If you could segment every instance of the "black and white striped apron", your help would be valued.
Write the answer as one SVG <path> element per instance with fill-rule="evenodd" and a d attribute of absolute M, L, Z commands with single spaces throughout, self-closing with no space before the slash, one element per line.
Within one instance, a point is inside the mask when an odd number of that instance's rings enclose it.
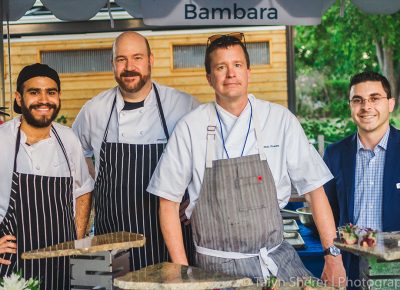
<path fill-rule="evenodd" d="M 198 201 L 192 215 L 192 221 L 194 240 L 196 247 L 196 265 L 205 269 L 222 272 L 233 275 L 242 275 L 257 279 L 268 278 L 271 274 L 286 282 L 292 277 L 308 277 L 312 274 L 307 271 L 296 252 L 290 244 L 283 240 L 283 225 L 277 198 L 275 183 L 265 155 L 261 150 L 262 146 L 259 124 L 254 111 L 253 116 L 253 122 L 259 150 L 259 154 L 223 160 L 213 160 L 215 141 L 215 111 L 211 109 L 211 118 L 207 134 L 207 153 L 206 168 L 201 190 Z"/>
<path fill-rule="evenodd" d="M 115 96 L 104 135 L 100 153 L 100 162 L 98 175 L 95 184 L 94 206 L 95 210 L 94 226 L 96 235 L 121 231 L 125 231 L 142 234 L 146 237 L 146 245 L 141 248 L 131 249 L 131 270 L 137 270 L 141 268 L 168 260 L 168 254 L 161 231 L 159 221 L 159 198 L 146 191 L 148 184 L 166 145 L 162 143 L 154 144 L 139 144 L 113 143 L 107 142 L 108 127 L 117 101 Z M 192 242 L 191 226 L 181 224 L 186 248 L 190 258 L 195 254 Z M 155 92 L 159 114 L 164 132 L 168 141 L 169 135 L 157 87 L 153 85 Z M 148 127 L 156 125 L 150 123 Z"/>
<path fill-rule="evenodd" d="M 40 289 L 52 290 L 57 289 L 70 289 L 70 270 L 69 257 L 28 260 L 22 260 L 20 256 L 24 252 L 47 247 L 56 244 L 76 239 L 73 206 L 73 181 L 70 164 L 63 144 L 54 127 L 51 128 L 60 146 L 67 161 L 71 177 L 52 177 L 17 173 L 17 156 L 20 145 L 20 128 L 17 135 L 11 191 L 8 210 L 0 226 L 1 236 L 8 235 L 15 235 L 17 242 L 17 254 L 1 254 L 0 257 L 12 261 L 11 265 L 0 265 L 0 277 L 8 276 L 13 272 L 21 270 L 25 279 L 32 278 L 41 280 Z"/>

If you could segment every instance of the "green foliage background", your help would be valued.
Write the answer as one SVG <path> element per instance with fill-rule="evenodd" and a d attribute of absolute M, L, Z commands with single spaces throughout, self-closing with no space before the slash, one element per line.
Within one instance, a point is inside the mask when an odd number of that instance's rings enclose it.
<path fill-rule="evenodd" d="M 315 26 L 297 26 L 295 30 L 295 50 L 297 114 L 309 139 L 317 139 L 317 135 L 324 135 L 327 144 L 337 141 L 355 132 L 356 128 L 350 117 L 350 112 L 348 104 L 348 86 L 351 76 L 362 71 L 369 70 L 385 74 L 385 70 L 380 67 L 378 56 L 378 48 L 383 47 L 391 53 L 390 63 L 400 84 L 400 12 L 390 15 L 368 15 L 363 13 L 348 0 L 344 0 L 344 16 L 340 16 L 340 0 L 335 3 L 323 16 L 321 25 Z M 399 114 L 397 110 L 392 116 L 391 123 L 397 127 L 400 125 Z"/>

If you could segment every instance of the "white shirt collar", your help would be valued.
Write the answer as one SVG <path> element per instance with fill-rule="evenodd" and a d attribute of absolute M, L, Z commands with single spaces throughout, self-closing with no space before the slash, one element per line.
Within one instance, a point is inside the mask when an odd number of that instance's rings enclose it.
<path fill-rule="evenodd" d="M 387 144 L 390 130 L 390 125 L 389 127 L 383 136 L 380 141 L 375 147 L 373 150 L 374 152 L 375 150 L 375 149 L 379 147 L 385 150 L 385 152 L 387 148 Z M 359 137 L 359 135 L 357 132 L 357 152 L 361 149 L 366 150 Z"/>

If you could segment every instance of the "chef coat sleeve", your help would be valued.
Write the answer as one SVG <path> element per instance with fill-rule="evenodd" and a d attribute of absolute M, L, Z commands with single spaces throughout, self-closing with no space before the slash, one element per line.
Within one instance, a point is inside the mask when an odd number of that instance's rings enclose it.
<path fill-rule="evenodd" d="M 310 144 L 299 122 L 295 116 L 291 113 L 286 124 L 285 129 L 286 136 L 285 143 L 287 169 L 292 183 L 295 188 L 300 195 L 310 192 L 320 187 L 333 178 L 333 177 L 323 160 L 312 144 Z"/>
<path fill-rule="evenodd" d="M 73 144 L 71 158 L 73 161 L 74 166 L 73 167 L 73 174 L 74 188 L 73 192 L 75 199 L 86 193 L 93 191 L 94 187 L 94 179 L 90 176 L 81 145 L 78 140 L 74 135 Z"/>
<path fill-rule="evenodd" d="M 192 100 L 191 105 L 189 112 L 197 108 L 200 104 L 195 97 L 192 96 L 191 99 Z"/>
<path fill-rule="evenodd" d="M 150 181 L 147 191 L 155 195 L 176 202 L 181 202 L 184 193 L 192 177 L 192 169 L 193 165 L 192 148 L 189 128 L 185 120 L 180 120 L 176 126 L 170 138 L 163 154 Z"/>
<path fill-rule="evenodd" d="M 91 122 L 89 116 L 88 103 L 86 103 L 78 114 L 72 126 L 72 128 L 75 134 L 78 138 L 82 146 L 83 150 L 84 157 L 92 157 L 93 155 L 93 148 L 91 145 Z"/>

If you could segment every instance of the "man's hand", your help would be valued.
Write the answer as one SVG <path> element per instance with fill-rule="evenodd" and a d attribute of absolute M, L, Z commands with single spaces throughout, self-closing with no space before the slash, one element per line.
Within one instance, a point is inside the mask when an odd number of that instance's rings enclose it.
<path fill-rule="evenodd" d="M 321 278 L 322 280 L 327 282 L 327 284 L 332 286 L 339 287 L 344 290 L 346 286 L 346 273 L 343 264 L 342 259 L 342 255 L 340 255 L 336 257 L 329 255 L 328 254 L 325 258 L 325 263 Z"/>
<path fill-rule="evenodd" d="M 326 249 L 334 244 L 332 243 L 336 237 L 336 229 L 332 211 L 330 205 L 323 188 L 320 187 L 304 195 L 311 208 L 314 221 L 317 227 L 320 237 L 322 246 Z M 334 257 L 328 254 L 325 258 L 325 264 L 322 276 L 322 279 L 331 285 L 339 286 L 339 281 L 341 285 L 345 284 L 346 279 L 346 275 L 341 255 Z"/>
<path fill-rule="evenodd" d="M 17 250 L 17 247 L 16 242 L 12 242 L 15 241 L 16 241 L 16 237 L 11 235 L 7 235 L 0 238 L 0 254 L 9 253 L 16 254 Z M 11 261 L 0 258 L 0 264 L 9 265 L 11 264 Z"/>

